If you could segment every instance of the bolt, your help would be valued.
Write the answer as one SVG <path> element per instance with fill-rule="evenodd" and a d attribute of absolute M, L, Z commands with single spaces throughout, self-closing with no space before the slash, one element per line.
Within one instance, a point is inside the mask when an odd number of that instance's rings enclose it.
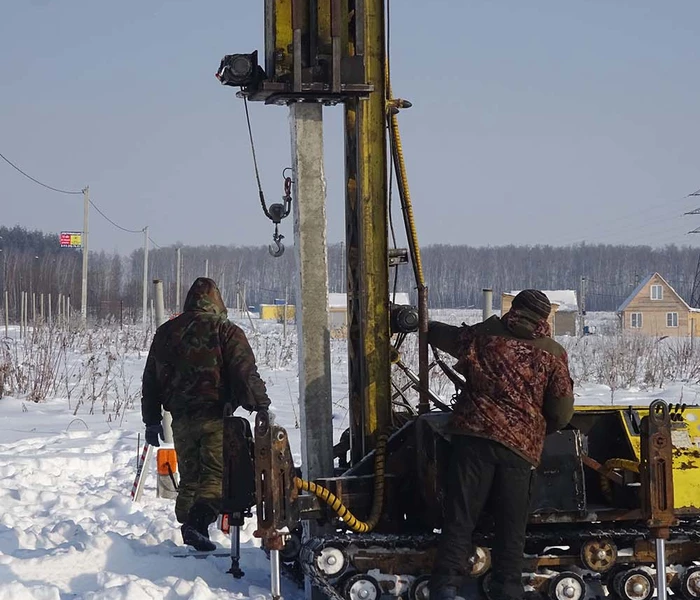
<path fill-rule="evenodd" d="M 635 583 L 632 587 L 633 592 L 638 595 L 642 595 L 644 591 L 644 587 L 642 583 Z"/>
<path fill-rule="evenodd" d="M 358 595 L 359 597 L 359 598 L 363 599 L 363 600 L 369 597 L 369 591 L 365 589 L 361 589 Z"/>
<path fill-rule="evenodd" d="M 564 595 L 568 598 L 574 598 L 575 594 L 575 588 L 572 586 L 566 586 L 564 589 Z"/>
<path fill-rule="evenodd" d="M 607 555 L 605 550 L 601 549 L 597 552 L 597 557 L 600 561 L 601 560 L 605 559 Z"/>
<path fill-rule="evenodd" d="M 334 556 L 332 555 L 327 557 L 327 564 L 332 566 L 336 564 L 337 562 L 337 558 Z"/>

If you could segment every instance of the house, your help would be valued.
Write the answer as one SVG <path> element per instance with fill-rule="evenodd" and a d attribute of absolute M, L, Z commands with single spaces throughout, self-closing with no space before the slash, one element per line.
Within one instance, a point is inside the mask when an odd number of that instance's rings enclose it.
<path fill-rule="evenodd" d="M 576 293 L 574 290 L 542 290 L 552 304 L 552 311 L 548 320 L 553 335 L 576 335 L 578 315 L 579 311 Z M 501 314 L 505 314 L 510 309 L 513 299 L 520 291 L 503 292 L 501 299 Z"/>
<path fill-rule="evenodd" d="M 664 278 L 656 272 L 644 278 L 617 310 L 620 317 L 623 330 L 658 336 L 694 336 L 698 334 L 700 326 L 700 310 L 691 308 Z"/>
<path fill-rule="evenodd" d="M 347 336 L 347 293 L 329 293 L 329 324 L 332 338 L 343 338 Z M 391 299 L 395 304 L 406 305 L 410 304 L 409 293 L 396 293 L 395 298 L 393 293 Z"/>

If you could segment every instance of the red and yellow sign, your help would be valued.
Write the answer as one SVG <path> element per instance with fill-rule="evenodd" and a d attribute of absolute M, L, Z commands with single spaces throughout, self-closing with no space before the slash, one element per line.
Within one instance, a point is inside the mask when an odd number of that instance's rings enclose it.
<path fill-rule="evenodd" d="M 82 247 L 82 232 L 60 232 L 60 246 L 63 247 L 78 248 Z"/>

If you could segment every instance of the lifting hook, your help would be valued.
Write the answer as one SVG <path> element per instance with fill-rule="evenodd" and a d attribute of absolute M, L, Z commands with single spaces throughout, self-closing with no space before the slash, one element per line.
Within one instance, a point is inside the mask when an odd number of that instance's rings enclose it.
<path fill-rule="evenodd" d="M 271 256 L 276 258 L 280 257 L 284 254 L 285 248 L 284 244 L 282 243 L 283 235 L 278 233 L 277 226 L 275 228 L 275 232 L 273 235 L 273 242 L 268 245 L 268 250 Z"/>

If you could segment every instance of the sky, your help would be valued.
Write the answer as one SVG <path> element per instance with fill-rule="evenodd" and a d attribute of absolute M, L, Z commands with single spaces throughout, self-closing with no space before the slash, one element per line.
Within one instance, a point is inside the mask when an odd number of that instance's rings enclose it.
<path fill-rule="evenodd" d="M 399 116 L 420 242 L 473 245 L 607 243 L 700 245 L 700 237 L 686 233 L 700 225 L 700 216 L 682 216 L 700 205 L 700 197 L 687 197 L 700 188 L 700 138 L 697 24 L 700 20 L 700 2 L 644 0 L 461 0 L 405 0 L 391 4 L 391 67 L 394 92 L 414 105 Z M 0 22 L 0 152 L 33 176 L 54 187 L 79 190 L 88 184 L 93 202 L 119 226 L 140 231 L 146 225 L 155 244 L 267 245 L 273 228 L 260 210 L 241 100 L 213 78 L 222 55 L 264 48 L 262 1 L 187 0 L 5 0 Z M 0 224 L 54 231 L 82 229 L 82 197 L 58 194 L 39 187 L 0 161 Z M 251 113 L 263 183 L 270 203 L 282 196 L 282 170 L 290 164 L 288 108 L 254 104 Z M 328 185 L 328 240 L 337 243 L 344 239 L 342 108 L 325 108 L 325 150 Z M 93 210 L 90 222 L 90 248 L 127 253 L 142 244 L 143 236 L 118 230 Z M 282 232 L 292 240 L 292 219 L 283 222 Z"/>

